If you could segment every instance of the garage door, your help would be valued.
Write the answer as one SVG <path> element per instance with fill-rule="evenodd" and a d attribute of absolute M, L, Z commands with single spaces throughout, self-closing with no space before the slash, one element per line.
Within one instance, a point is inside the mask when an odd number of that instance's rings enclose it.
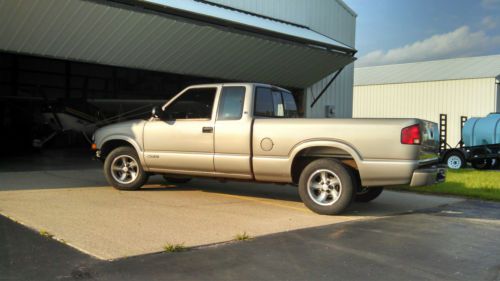
<path fill-rule="evenodd" d="M 355 50 L 305 27 L 198 1 L 185 0 L 181 1 L 164 0 L 148 1 L 111 1 L 51 0 L 29 1 L 5 0 L 0 3 L 0 49 L 5 51 L 79 61 L 231 80 L 262 82 L 292 87 L 306 87 L 353 61 Z"/>

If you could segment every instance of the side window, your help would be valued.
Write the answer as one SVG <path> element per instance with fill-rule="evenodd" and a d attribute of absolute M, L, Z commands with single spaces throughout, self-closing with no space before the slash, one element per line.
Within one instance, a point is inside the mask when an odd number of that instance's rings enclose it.
<path fill-rule="evenodd" d="M 277 117 L 284 117 L 285 115 L 283 102 L 281 94 L 281 92 L 277 91 L 273 91 L 272 93 L 274 109 L 274 116 Z"/>
<path fill-rule="evenodd" d="M 195 88 L 189 90 L 185 92 L 171 104 L 165 109 L 164 116 L 175 119 L 211 119 L 214 101 L 217 88 Z"/>
<path fill-rule="evenodd" d="M 262 87 L 257 87 L 255 95 L 255 104 L 254 115 L 257 116 L 272 117 L 274 116 L 273 103 L 273 98 L 271 93 L 271 89 Z"/>
<path fill-rule="evenodd" d="M 292 94 L 287 92 L 283 92 L 284 107 L 285 113 L 285 117 L 290 118 L 297 118 L 298 116 L 298 112 L 295 100 Z"/>
<path fill-rule="evenodd" d="M 219 110 L 217 120 L 237 120 L 241 119 L 244 102 L 245 94 L 245 87 L 224 87 L 222 91 L 221 99 L 219 103 Z"/>

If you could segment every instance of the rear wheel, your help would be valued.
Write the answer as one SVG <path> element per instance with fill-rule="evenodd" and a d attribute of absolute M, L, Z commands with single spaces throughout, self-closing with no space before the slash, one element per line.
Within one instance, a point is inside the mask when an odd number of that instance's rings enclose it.
<path fill-rule="evenodd" d="M 108 183 L 118 190 L 136 190 L 143 186 L 148 179 L 148 175 L 144 171 L 134 148 L 124 146 L 126 147 L 119 147 L 110 152 L 106 158 L 104 165 L 104 173 Z"/>
<path fill-rule="evenodd" d="M 163 177 L 167 182 L 175 184 L 181 184 L 186 183 L 192 180 L 191 178 L 183 177 L 170 176 L 164 175 Z"/>
<path fill-rule="evenodd" d="M 474 168 L 479 170 L 483 170 L 491 168 L 492 162 L 492 160 L 490 159 L 478 159 L 476 160 L 472 160 L 471 163 L 473 167 Z"/>
<path fill-rule="evenodd" d="M 385 187 L 363 187 L 358 191 L 356 192 L 355 201 L 358 202 L 369 202 L 377 198 L 383 192 L 384 188 Z"/>
<path fill-rule="evenodd" d="M 460 169 L 464 167 L 466 162 L 464 157 L 463 154 L 457 151 L 452 151 L 446 155 L 445 161 L 449 169 Z"/>
<path fill-rule="evenodd" d="M 299 195 L 306 206 L 311 210 L 319 214 L 330 215 L 339 214 L 347 208 L 353 199 L 354 193 L 354 178 L 347 168 L 338 161 L 331 159 L 319 159 L 308 164 L 304 169 L 301 174 L 299 182 Z"/>

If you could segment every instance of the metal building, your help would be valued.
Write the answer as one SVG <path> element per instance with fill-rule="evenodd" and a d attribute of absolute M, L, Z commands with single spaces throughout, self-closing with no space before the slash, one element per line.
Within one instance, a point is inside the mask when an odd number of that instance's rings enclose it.
<path fill-rule="evenodd" d="M 439 123 L 439 114 L 447 114 L 448 126 L 448 135 L 447 142 L 454 147 L 460 140 L 460 116 L 480 117 L 492 112 L 500 112 L 500 92 L 499 88 L 500 70 L 500 55 L 452 59 L 413 63 L 355 68 L 353 117 L 359 118 L 370 117 L 388 117 L 392 118 L 415 117 L 429 120 Z"/>
<path fill-rule="evenodd" d="M 340 0 L 316 0 L 274 1 L 242 0 L 238 1 L 162 0 L 139 1 L 133 0 L 74 0 L 60 1 L 56 0 L 28 1 L 5 0 L 0 3 L 0 50 L 15 53 L 123 67 L 231 81 L 249 81 L 264 82 L 295 89 L 302 89 L 307 96 L 305 104 L 310 103 L 312 95 L 320 90 L 326 82 L 322 78 L 351 63 L 355 52 L 354 47 L 355 13 Z M 325 116 L 325 105 L 336 105 L 336 116 L 351 117 L 353 67 L 349 65 L 314 110 L 306 109 L 307 116 Z"/>

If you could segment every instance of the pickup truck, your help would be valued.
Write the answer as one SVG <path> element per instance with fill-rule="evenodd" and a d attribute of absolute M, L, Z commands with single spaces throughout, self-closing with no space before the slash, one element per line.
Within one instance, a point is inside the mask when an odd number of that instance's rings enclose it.
<path fill-rule="evenodd" d="M 379 196 L 385 186 L 409 184 L 413 186 L 429 185 L 445 180 L 445 169 L 438 166 L 439 137 L 437 124 L 417 119 L 321 119 L 299 118 L 296 103 L 291 92 L 285 89 L 265 84 L 249 83 L 225 83 L 189 86 L 160 107 L 154 107 L 150 120 L 135 120 L 114 124 L 98 129 L 94 134 L 93 147 L 96 151 L 96 156 L 104 162 L 104 173 L 107 180 L 113 187 L 122 190 L 135 190 L 141 188 L 152 174 L 159 174 L 172 183 L 185 183 L 193 177 L 205 177 L 233 180 L 291 184 L 298 186 L 298 192 L 305 205 L 314 212 L 329 215 L 341 213 L 353 201 L 369 202 Z"/>

